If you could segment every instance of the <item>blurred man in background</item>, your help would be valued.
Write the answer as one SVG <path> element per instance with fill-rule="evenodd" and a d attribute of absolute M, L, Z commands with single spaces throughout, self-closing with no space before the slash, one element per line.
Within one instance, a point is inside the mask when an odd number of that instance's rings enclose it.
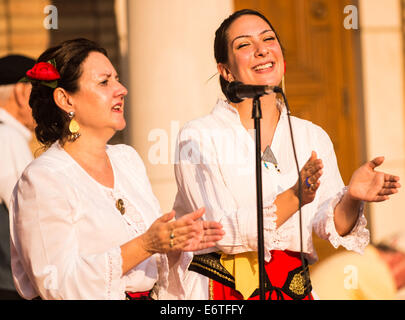
<path fill-rule="evenodd" d="M 367 246 L 363 255 L 351 252 L 345 252 L 337 253 L 326 259 L 318 263 L 311 272 L 311 280 L 314 290 L 320 299 L 337 300 L 401 300 L 405 299 L 405 234 L 399 233 L 378 244 Z"/>
<path fill-rule="evenodd" d="M 0 299 L 18 299 L 19 297 L 14 286 L 11 273 L 10 260 L 9 235 L 9 225 L 8 206 L 14 186 L 26 166 L 34 159 L 29 145 L 35 125 L 29 104 L 29 98 L 31 90 L 31 83 L 17 82 L 25 76 L 26 71 L 32 68 L 36 60 L 20 55 L 9 55 L 4 57 L 0 58 Z"/>

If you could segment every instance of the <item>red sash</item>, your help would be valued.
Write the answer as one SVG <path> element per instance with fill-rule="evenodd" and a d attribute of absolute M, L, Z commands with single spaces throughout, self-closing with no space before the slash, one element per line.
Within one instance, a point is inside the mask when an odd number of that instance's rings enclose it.
<path fill-rule="evenodd" d="M 266 299 L 271 300 L 291 300 L 296 299 L 309 300 L 313 300 L 312 294 L 310 292 L 310 288 L 305 291 L 310 293 L 302 293 L 302 288 L 297 290 L 295 288 L 297 283 L 299 284 L 300 271 L 302 270 L 302 264 L 299 252 L 273 250 L 271 253 L 271 261 L 265 264 L 266 272 L 271 284 L 270 288 L 266 293 Z M 243 296 L 237 291 L 228 286 L 222 284 L 209 278 L 209 291 L 210 299 L 215 300 L 243 300 Z M 258 290 L 247 300 L 259 300 L 260 298 Z M 298 295 L 297 295 L 293 292 L 298 292 Z"/>
<path fill-rule="evenodd" d="M 150 291 L 142 292 L 128 292 L 127 290 L 126 295 L 126 300 L 152 300 L 150 297 Z"/>

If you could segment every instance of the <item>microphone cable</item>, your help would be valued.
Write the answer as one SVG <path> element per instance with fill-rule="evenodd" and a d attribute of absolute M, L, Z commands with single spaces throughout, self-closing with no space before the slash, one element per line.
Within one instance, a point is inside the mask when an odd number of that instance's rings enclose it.
<path fill-rule="evenodd" d="M 309 279 L 306 268 L 303 250 L 302 219 L 302 192 L 301 194 L 302 188 L 302 180 L 299 168 L 293 133 L 290 116 L 291 114 L 289 106 L 288 101 L 282 89 L 276 86 L 277 89 L 273 91 L 281 94 L 287 109 L 287 115 L 289 126 L 291 141 L 293 149 L 294 157 L 297 171 L 298 175 L 298 189 L 299 211 L 299 226 L 300 234 L 299 232 L 300 244 L 300 255 L 302 266 L 302 270 L 306 284 Z"/>

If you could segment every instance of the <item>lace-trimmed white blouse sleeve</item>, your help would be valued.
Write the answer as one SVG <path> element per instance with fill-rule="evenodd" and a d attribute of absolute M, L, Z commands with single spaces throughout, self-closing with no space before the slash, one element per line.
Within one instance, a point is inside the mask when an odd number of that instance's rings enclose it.
<path fill-rule="evenodd" d="M 167 270 L 159 271 L 158 264 L 168 267 L 166 255 L 156 254 L 147 259 L 124 275 L 122 273 L 122 262 L 120 246 L 144 232 L 161 213 L 159 204 L 153 193 L 142 161 L 134 149 L 126 145 L 107 146 L 107 150 L 114 172 L 114 187 L 110 189 L 100 184 L 88 175 L 56 142 L 52 147 L 28 166 L 15 188 L 11 203 L 10 216 L 11 247 L 13 276 L 17 290 L 24 298 L 29 299 L 39 296 L 43 299 L 125 299 L 125 291 L 140 292 L 151 290 L 158 279 L 160 273 L 165 274 Z M 126 213 L 121 214 L 116 205 L 117 199 L 123 199 Z"/>

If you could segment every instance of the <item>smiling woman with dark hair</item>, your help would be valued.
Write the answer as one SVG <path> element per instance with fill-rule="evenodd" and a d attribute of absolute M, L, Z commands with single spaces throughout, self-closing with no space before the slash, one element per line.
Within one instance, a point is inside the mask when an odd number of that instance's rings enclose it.
<path fill-rule="evenodd" d="M 141 158 L 132 147 L 125 145 L 108 145 L 107 143 L 116 131 L 124 129 L 126 124 L 124 116 L 124 98 L 127 93 L 104 50 L 93 42 L 85 39 L 77 39 L 64 42 L 47 50 L 39 57 L 38 62 L 26 75 L 33 85 L 30 102 L 37 125 L 36 136 L 48 149 L 30 164 L 23 173 L 14 190 L 10 208 L 12 270 L 15 284 L 20 295 L 26 299 L 121 299 L 182 298 L 182 289 L 177 280 L 184 271 L 174 266 L 189 261 L 190 255 L 185 252 L 211 247 L 223 234 L 220 223 L 200 221 L 205 209 L 199 209 L 175 221 L 173 211 L 162 216 L 159 204 L 153 193 Z M 169 285 L 173 280 L 176 284 L 173 289 L 168 290 Z"/>
<path fill-rule="evenodd" d="M 332 143 L 326 132 L 314 123 L 291 116 L 301 178 L 299 181 L 291 140 L 286 108 L 283 102 L 274 93 L 262 97 L 261 141 L 262 163 L 265 265 L 267 275 L 266 298 L 271 299 L 313 299 L 307 264 L 315 262 L 317 258 L 312 241 L 313 231 L 336 247 L 340 245 L 360 253 L 370 240 L 363 211 L 363 201 L 384 201 L 400 187 L 398 177 L 373 170 L 385 160 L 382 156 L 368 162 L 355 171 L 348 186 L 344 186 L 339 171 Z M 196 252 L 185 280 L 186 296 L 191 299 L 258 299 L 257 229 L 254 128 L 252 116 L 252 98 L 236 103 L 220 99 L 210 114 L 187 123 L 179 132 L 175 169 L 178 191 L 174 208 L 179 216 L 204 205 L 206 209 L 206 218 L 219 222 L 224 226 L 225 235 L 214 247 L 200 252 Z M 283 52 L 277 33 L 268 20 L 259 12 L 247 9 L 236 12 L 223 21 L 215 35 L 214 50 L 222 91 L 227 94 L 226 89 L 229 83 L 235 81 L 250 85 L 279 86 L 286 70 Z M 301 190 L 303 255 L 301 259 L 298 190 Z"/>

